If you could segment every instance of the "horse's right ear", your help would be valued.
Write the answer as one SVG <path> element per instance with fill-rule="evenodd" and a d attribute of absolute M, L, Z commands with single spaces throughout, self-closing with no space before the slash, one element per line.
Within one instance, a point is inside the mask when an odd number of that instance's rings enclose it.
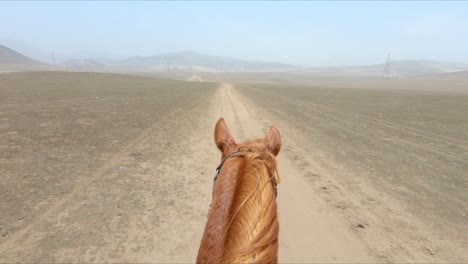
<path fill-rule="evenodd" d="M 235 144 L 235 142 L 229 131 L 228 127 L 225 123 L 224 118 L 220 118 L 217 122 L 215 126 L 214 136 L 215 142 L 215 143 L 219 149 L 223 152 L 226 150 L 231 148 L 231 146 Z"/>
<path fill-rule="evenodd" d="M 281 146 L 281 138 L 279 130 L 276 127 L 272 126 L 271 126 L 266 136 L 266 143 L 268 150 L 276 156 L 277 156 L 280 150 Z"/>

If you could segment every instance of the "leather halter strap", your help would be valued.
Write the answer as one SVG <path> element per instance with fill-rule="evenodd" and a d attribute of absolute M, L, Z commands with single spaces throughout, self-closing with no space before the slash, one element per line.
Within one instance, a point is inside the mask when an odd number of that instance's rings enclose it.
<path fill-rule="evenodd" d="M 232 152 L 229 154 L 224 158 L 216 169 L 216 172 L 213 180 L 213 184 L 214 185 L 217 179 L 219 175 L 221 169 L 224 164 L 224 162 L 228 159 L 232 157 L 238 156 L 242 156 L 240 154 L 241 152 L 237 150 L 237 151 Z M 213 186 L 213 190 L 214 188 L 214 186 Z"/>

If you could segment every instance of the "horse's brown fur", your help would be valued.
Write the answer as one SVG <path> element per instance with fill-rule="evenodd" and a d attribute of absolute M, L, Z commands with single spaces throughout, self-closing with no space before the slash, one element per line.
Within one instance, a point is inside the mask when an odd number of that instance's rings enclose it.
<path fill-rule="evenodd" d="M 222 152 L 222 158 L 234 151 L 239 151 L 240 155 L 227 159 L 222 168 L 213 191 L 212 203 L 197 259 L 197 263 L 277 263 L 279 225 L 278 221 L 276 199 L 274 184 L 279 179 L 275 178 L 276 168 L 276 158 L 281 146 L 279 131 L 275 128 L 271 127 L 265 139 L 258 139 L 239 144 L 235 143 L 222 117 L 217 123 L 215 129 L 215 143 Z"/>

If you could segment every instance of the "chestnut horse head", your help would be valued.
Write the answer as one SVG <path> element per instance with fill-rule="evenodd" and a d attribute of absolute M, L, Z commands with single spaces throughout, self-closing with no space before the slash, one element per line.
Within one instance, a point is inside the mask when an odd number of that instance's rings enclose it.
<path fill-rule="evenodd" d="M 197 263 L 277 263 L 279 225 L 278 220 L 276 198 L 276 185 L 278 181 L 276 166 L 276 156 L 279 152 L 281 145 L 279 130 L 272 126 L 264 139 L 257 139 L 238 144 L 233 139 L 222 117 L 217 122 L 214 135 L 216 145 L 222 153 L 221 162 L 216 173 L 212 196 L 212 202 L 197 258 Z"/>

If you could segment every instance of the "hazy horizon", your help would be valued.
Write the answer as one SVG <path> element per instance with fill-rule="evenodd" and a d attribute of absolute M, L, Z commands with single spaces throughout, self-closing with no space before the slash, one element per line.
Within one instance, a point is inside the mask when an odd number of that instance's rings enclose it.
<path fill-rule="evenodd" d="M 51 63 L 54 54 L 58 62 L 66 59 L 97 58 L 120 59 L 135 56 L 148 56 L 170 52 L 191 51 L 218 56 L 256 61 L 277 62 L 307 66 L 340 66 L 384 63 L 389 52 L 392 60 L 429 60 L 468 63 L 468 16 L 468 2 L 252 2 L 49 2 L 0 2 L 0 43 L 36 59 Z"/>

